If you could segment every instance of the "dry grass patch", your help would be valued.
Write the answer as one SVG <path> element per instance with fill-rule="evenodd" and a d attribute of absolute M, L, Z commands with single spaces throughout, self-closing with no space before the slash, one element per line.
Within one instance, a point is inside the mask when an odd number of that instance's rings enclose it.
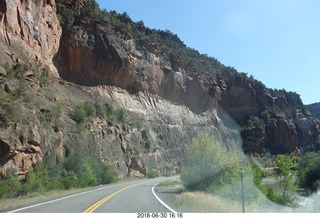
<path fill-rule="evenodd" d="M 174 209 L 179 212 L 192 213 L 242 213 L 242 208 L 241 197 L 239 197 L 239 200 L 233 200 L 211 193 L 207 193 L 200 191 L 190 191 L 186 190 L 182 184 L 179 179 L 175 180 L 171 180 L 160 184 L 156 187 L 156 191 L 159 196 L 170 206 Z M 282 206 L 276 204 L 272 202 L 261 196 L 261 197 L 254 202 L 250 204 L 245 202 L 245 212 L 256 213 L 265 213 L 288 212 L 292 212 L 292 209 L 286 208 Z"/>
<path fill-rule="evenodd" d="M 197 191 L 187 191 L 178 178 L 177 180 L 173 180 L 167 181 L 158 185 L 156 189 L 157 193 L 171 206 L 175 208 L 178 212 L 199 213 L 208 213 L 212 212 L 219 213 L 219 212 L 223 213 L 232 212 L 236 213 L 242 211 L 241 204 L 227 200 L 215 195 L 203 192 Z"/>
<path fill-rule="evenodd" d="M 93 189 L 96 187 L 85 188 L 80 189 L 72 188 L 74 189 L 64 190 L 56 190 L 48 192 L 42 194 L 38 193 L 33 193 L 15 198 L 5 198 L 1 199 L 0 204 L 0 212 L 4 212 L 23 207 L 35 204 L 52 200 L 64 197 L 65 196 L 71 195 Z"/>
<path fill-rule="evenodd" d="M 171 201 L 169 202 L 174 203 L 175 206 L 179 206 L 179 211 L 183 212 L 194 213 L 231 213 L 236 213 L 241 212 L 241 205 L 238 203 L 225 200 L 217 196 L 210 195 L 203 192 L 184 192 L 179 195 L 170 195 L 166 198 Z"/>

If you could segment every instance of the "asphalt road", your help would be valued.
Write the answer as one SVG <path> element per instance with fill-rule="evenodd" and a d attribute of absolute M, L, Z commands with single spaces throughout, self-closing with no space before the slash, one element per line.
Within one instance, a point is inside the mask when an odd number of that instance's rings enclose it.
<path fill-rule="evenodd" d="M 85 192 L 80 193 L 65 197 L 42 203 L 13 210 L 9 213 L 94 213 L 130 213 L 153 212 L 165 212 L 169 213 L 175 211 L 168 206 L 166 208 L 157 197 L 152 188 L 159 183 L 171 179 L 167 177 L 165 178 L 161 178 L 149 179 L 110 185 Z"/>

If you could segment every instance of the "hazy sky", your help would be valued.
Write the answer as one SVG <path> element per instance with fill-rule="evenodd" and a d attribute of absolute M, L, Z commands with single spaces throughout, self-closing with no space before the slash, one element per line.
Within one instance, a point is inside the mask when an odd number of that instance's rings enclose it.
<path fill-rule="evenodd" d="M 163 30 L 167 29 L 178 35 L 181 40 L 188 46 L 216 58 L 226 66 L 232 66 L 240 72 L 244 72 L 263 82 L 269 88 L 284 89 L 297 92 L 305 104 L 320 102 L 320 1 L 316 0 L 106 0 L 97 0 L 99 7 L 108 11 L 115 10 L 120 13 L 127 12 L 133 21 L 143 20 L 146 27 Z"/>

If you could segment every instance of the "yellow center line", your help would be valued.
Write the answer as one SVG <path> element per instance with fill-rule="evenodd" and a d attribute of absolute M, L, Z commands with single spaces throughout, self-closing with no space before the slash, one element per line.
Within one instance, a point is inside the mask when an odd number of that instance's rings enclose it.
<path fill-rule="evenodd" d="M 122 192 L 127 189 L 138 185 L 142 183 L 137 183 L 139 184 L 136 184 L 129 186 L 123 188 L 114 192 L 102 199 L 97 202 L 91 206 L 89 207 L 84 211 L 81 213 L 92 213 L 99 207 L 104 203 L 116 195 Z"/>

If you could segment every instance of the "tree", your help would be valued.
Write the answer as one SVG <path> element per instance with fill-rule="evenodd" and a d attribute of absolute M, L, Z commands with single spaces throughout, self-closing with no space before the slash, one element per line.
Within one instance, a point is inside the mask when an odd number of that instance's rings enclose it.
<path fill-rule="evenodd" d="M 294 194 L 299 188 L 297 185 L 298 164 L 297 159 L 296 157 L 288 155 L 277 155 L 275 162 L 276 166 L 277 166 L 279 171 L 276 175 L 276 179 L 280 188 L 281 194 L 278 198 L 277 201 L 281 203 L 282 204 L 289 206 L 295 206 L 296 204 L 296 199 Z"/>
<path fill-rule="evenodd" d="M 119 17 L 121 21 L 127 23 L 131 23 L 132 21 L 130 17 L 127 12 L 123 12 L 122 14 L 119 14 Z"/>
<path fill-rule="evenodd" d="M 262 184 L 262 180 L 264 177 L 265 172 L 254 162 L 251 161 L 252 169 L 254 184 L 269 200 L 273 201 L 277 201 L 277 197 L 273 188 L 269 185 Z"/>
<path fill-rule="evenodd" d="M 84 14 L 89 14 L 91 16 L 96 16 L 99 11 L 99 6 L 95 0 L 88 0 L 85 2 L 85 6 L 80 9 L 82 9 L 81 13 Z"/>
<path fill-rule="evenodd" d="M 313 193 L 317 191 L 318 189 L 318 185 L 320 178 L 320 156 L 319 152 L 309 152 L 304 155 L 304 156 L 300 158 L 299 163 L 299 173 L 300 179 L 299 177 L 300 182 L 300 186 L 306 189 L 307 194 Z"/>
<path fill-rule="evenodd" d="M 193 139 L 190 146 L 187 151 L 186 158 L 186 163 L 184 166 L 180 177 L 185 187 L 189 189 L 205 190 L 213 190 L 225 184 L 230 183 L 239 178 L 240 166 L 240 160 L 238 156 L 235 152 L 227 150 L 222 144 L 222 143 L 208 136 L 204 135 L 205 136 L 200 136 Z"/>

